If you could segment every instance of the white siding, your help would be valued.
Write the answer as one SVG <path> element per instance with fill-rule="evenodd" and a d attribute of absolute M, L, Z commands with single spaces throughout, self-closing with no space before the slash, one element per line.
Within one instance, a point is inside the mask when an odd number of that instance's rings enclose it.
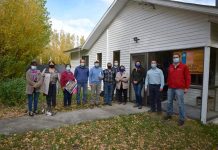
<path fill-rule="evenodd" d="M 108 59 L 106 59 L 107 55 L 106 57 L 107 53 L 106 55 L 107 45 L 107 32 L 104 32 L 100 37 L 98 41 L 96 41 L 96 42 L 93 46 L 89 51 L 88 56 L 89 54 L 89 65 L 90 69 L 92 66 L 93 68 L 94 62 L 97 58 L 97 53 L 102 53 L 102 67 L 105 68 L 106 66 L 106 62 L 107 64 L 106 60 Z"/>
<path fill-rule="evenodd" d="M 130 54 L 133 53 L 149 52 L 154 51 L 172 50 L 177 49 L 197 47 L 202 47 L 208 44 L 209 40 L 209 34 L 210 24 L 208 21 L 208 16 L 202 14 L 176 9 L 164 7 L 156 6 L 154 10 L 153 7 L 149 6 L 140 5 L 136 2 L 130 1 L 127 5 L 114 20 L 108 28 L 109 30 L 109 45 L 110 55 L 109 57 L 112 61 L 113 57 L 113 51 L 121 50 L 121 64 L 124 64 L 129 70 L 130 62 Z M 138 37 L 140 40 L 138 44 L 133 41 L 133 37 Z"/>

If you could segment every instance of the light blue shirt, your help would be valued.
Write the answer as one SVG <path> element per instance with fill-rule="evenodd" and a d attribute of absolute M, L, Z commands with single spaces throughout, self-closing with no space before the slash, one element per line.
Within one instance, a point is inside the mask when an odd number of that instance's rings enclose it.
<path fill-rule="evenodd" d="M 102 72 L 102 68 L 100 67 L 94 67 L 90 69 L 89 76 L 89 80 L 90 84 L 100 84 L 101 82 L 100 76 Z"/>
<path fill-rule="evenodd" d="M 154 70 L 153 68 L 147 71 L 147 73 L 145 81 L 145 87 L 148 88 L 146 87 L 150 84 L 159 84 L 161 85 L 160 88 L 163 88 L 164 84 L 164 76 L 162 70 L 160 70 L 160 69 L 156 67 Z"/>

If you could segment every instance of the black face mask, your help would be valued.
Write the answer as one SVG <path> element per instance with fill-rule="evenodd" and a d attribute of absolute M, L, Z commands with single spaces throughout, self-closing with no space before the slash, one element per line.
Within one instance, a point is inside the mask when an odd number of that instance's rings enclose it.
<path fill-rule="evenodd" d="M 49 65 L 50 68 L 54 68 L 54 65 Z"/>
<path fill-rule="evenodd" d="M 107 66 L 109 70 L 110 68 L 111 70 L 112 66 Z"/>

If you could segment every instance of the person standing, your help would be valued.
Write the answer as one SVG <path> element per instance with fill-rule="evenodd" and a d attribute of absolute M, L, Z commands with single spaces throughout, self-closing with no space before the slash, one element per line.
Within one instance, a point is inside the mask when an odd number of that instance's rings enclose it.
<path fill-rule="evenodd" d="M 135 93 L 136 99 L 136 105 L 135 103 L 134 107 L 138 107 L 138 109 L 142 109 L 142 98 L 141 93 L 143 86 L 143 84 L 144 80 L 143 82 L 145 75 L 145 71 L 143 67 L 142 68 L 141 63 L 140 61 L 136 61 L 135 63 L 135 67 L 132 72 L 131 77 L 131 82 L 132 82 Z"/>
<path fill-rule="evenodd" d="M 46 115 L 50 116 L 54 114 L 52 112 L 52 108 L 53 106 L 53 110 L 56 106 L 56 101 L 57 87 L 57 83 L 59 80 L 59 74 L 55 67 L 55 62 L 53 61 L 49 61 L 48 65 L 50 66 L 45 70 L 45 74 L 49 75 L 50 78 L 49 83 L 48 92 L 46 96 L 47 106 L 47 110 Z"/>
<path fill-rule="evenodd" d="M 27 70 L 26 75 L 26 92 L 28 99 L 28 106 L 29 116 L 33 116 L 38 113 L 37 110 L 39 94 L 40 94 L 40 87 L 42 84 L 42 76 L 40 70 L 37 69 L 37 63 L 34 59 L 31 63 L 31 65 L 30 69 Z M 33 107 L 32 109 L 32 105 L 34 103 Z"/>
<path fill-rule="evenodd" d="M 102 80 L 101 76 L 102 72 L 102 68 L 101 68 L 98 60 L 97 59 L 94 63 L 94 67 L 90 69 L 89 75 L 89 79 L 91 90 L 91 105 L 94 106 L 94 105 L 98 106 L 99 104 L 99 99 L 101 87 L 101 80 Z"/>
<path fill-rule="evenodd" d="M 161 71 L 158 67 L 157 69 L 157 62 L 155 61 L 151 61 L 151 69 L 147 71 L 146 79 L 145 80 L 145 92 L 147 92 L 147 88 L 149 93 L 149 98 L 151 106 L 151 108 L 150 112 L 156 112 L 156 110 L 159 114 L 162 111 L 161 108 L 160 92 L 164 91 L 163 90 L 164 84 L 164 76 L 162 70 Z"/>
<path fill-rule="evenodd" d="M 80 65 L 76 67 L 75 72 L 74 70 L 74 75 L 77 81 L 77 95 L 76 97 L 77 101 L 77 105 L 80 105 L 80 99 L 81 87 L 83 90 L 83 96 L 82 98 L 83 102 L 81 103 L 86 104 L 87 102 L 87 91 L 88 87 L 87 86 L 89 74 L 89 68 L 85 66 L 85 60 L 81 59 L 80 61 Z"/>
<path fill-rule="evenodd" d="M 114 82 L 112 94 L 112 102 L 114 99 L 114 91 L 115 93 L 115 100 L 117 100 L 118 96 L 117 92 L 118 94 L 118 91 L 116 89 L 116 82 Z M 119 63 L 116 59 L 114 62 L 114 64 L 112 68 L 114 71 L 116 76 L 117 72 L 119 72 Z M 116 90 L 116 91 L 115 92 L 115 90 Z"/>
<path fill-rule="evenodd" d="M 104 89 L 104 103 L 105 105 L 109 105 L 112 106 L 112 93 L 114 89 L 113 87 L 115 82 L 115 76 L 116 76 L 115 72 L 112 68 L 112 64 L 111 63 L 107 63 L 107 70 L 106 68 L 103 72 Z"/>
<path fill-rule="evenodd" d="M 129 75 L 128 74 L 125 70 L 125 68 L 122 64 L 119 69 L 119 72 L 117 72 L 115 80 L 116 80 L 116 88 L 119 104 L 123 103 L 125 105 L 127 102 L 127 92 L 129 84 L 128 83 L 129 79 Z"/>
<path fill-rule="evenodd" d="M 187 93 L 190 86 L 191 78 L 190 74 L 189 69 L 187 66 L 187 65 L 181 63 L 179 54 L 174 54 L 173 57 L 173 64 L 170 65 L 168 72 L 168 77 L 167 81 L 168 87 L 168 94 L 167 92 L 168 97 L 167 114 L 165 117 L 166 120 L 171 119 L 173 114 L 173 101 L 176 97 L 176 100 L 178 100 L 179 110 L 179 118 L 178 125 L 181 126 L 184 124 L 185 120 L 185 116 L 184 99 L 184 94 Z"/>
<path fill-rule="evenodd" d="M 64 107 L 68 107 L 71 106 L 72 97 L 72 93 L 68 92 L 65 88 L 67 83 L 70 82 L 75 82 L 75 78 L 72 72 L 71 71 L 71 66 L 72 65 L 68 64 L 64 67 L 66 67 L 66 70 L 61 74 L 60 83 L 63 91 L 64 99 Z"/>

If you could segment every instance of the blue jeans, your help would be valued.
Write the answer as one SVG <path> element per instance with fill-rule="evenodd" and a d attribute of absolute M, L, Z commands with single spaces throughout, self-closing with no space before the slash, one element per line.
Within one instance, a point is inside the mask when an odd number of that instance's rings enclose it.
<path fill-rule="evenodd" d="M 67 106 L 71 106 L 72 94 L 70 94 L 65 88 L 63 92 L 64 98 L 64 106 L 66 107 Z"/>
<path fill-rule="evenodd" d="M 167 115 L 171 116 L 172 114 L 173 116 L 173 101 L 175 97 L 177 101 L 178 101 L 179 107 L 179 119 L 183 121 L 185 120 L 185 116 L 184 101 L 184 90 L 182 89 L 168 89 L 168 93 L 167 91 L 168 97 L 168 102 L 167 111 Z"/>
<path fill-rule="evenodd" d="M 32 104 L 34 100 L 34 109 L 33 110 L 34 112 L 37 111 L 38 100 L 39 96 L 39 92 L 34 92 L 33 94 L 29 94 L 27 95 L 28 99 L 28 106 L 29 112 L 32 112 Z"/>
<path fill-rule="evenodd" d="M 112 93 L 114 89 L 113 86 L 115 85 L 112 83 L 104 82 L 104 102 L 107 104 L 111 104 L 112 98 Z"/>
<path fill-rule="evenodd" d="M 80 99 L 81 87 L 83 90 L 83 102 L 86 103 L 87 101 L 87 90 L 88 86 L 87 88 L 87 83 L 77 83 L 77 96 L 76 97 L 78 105 L 80 103 Z"/>
<path fill-rule="evenodd" d="M 143 86 L 143 84 L 141 83 L 137 84 L 133 84 L 133 86 L 135 93 L 136 101 L 136 105 L 141 106 L 142 106 L 142 98 L 141 93 Z"/>

